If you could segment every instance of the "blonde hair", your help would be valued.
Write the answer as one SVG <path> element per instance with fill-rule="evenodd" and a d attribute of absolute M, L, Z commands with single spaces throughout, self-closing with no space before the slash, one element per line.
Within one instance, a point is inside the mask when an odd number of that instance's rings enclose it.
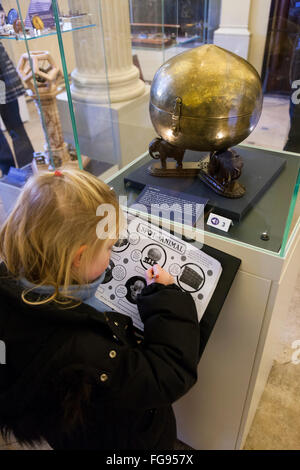
<path fill-rule="evenodd" d="M 65 303 L 62 298 L 71 300 L 72 296 L 68 296 L 68 286 L 75 283 L 81 285 L 86 283 L 82 273 L 108 238 L 119 238 L 119 206 L 114 192 L 103 182 L 87 172 L 73 169 L 64 169 L 61 174 L 56 175 L 52 172 L 39 173 L 29 179 L 19 197 L 13 210 L 1 228 L 0 237 L 0 255 L 10 273 L 16 278 L 24 277 L 30 282 L 38 286 L 49 285 L 54 287 L 54 294 L 45 299 L 34 302 L 26 299 L 26 292 L 21 296 L 26 303 L 35 304 L 47 303 L 53 300 L 60 303 Z M 105 232 L 99 239 L 99 234 L 96 230 L 98 224 L 106 215 L 96 216 L 96 210 L 102 204 L 110 204 L 114 208 L 116 216 L 115 234 Z M 73 261 L 78 249 L 83 245 L 88 245 L 82 254 L 80 271 L 74 269 Z"/>

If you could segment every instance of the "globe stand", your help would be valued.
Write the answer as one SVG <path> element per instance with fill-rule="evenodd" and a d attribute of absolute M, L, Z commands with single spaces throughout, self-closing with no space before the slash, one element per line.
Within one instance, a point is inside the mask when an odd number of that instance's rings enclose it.
<path fill-rule="evenodd" d="M 167 162 L 165 167 L 162 167 L 161 163 L 154 163 L 148 167 L 148 171 L 152 176 L 167 177 L 182 177 L 186 178 L 198 176 L 201 166 L 201 162 L 184 162 L 180 168 L 175 162 Z"/>
<path fill-rule="evenodd" d="M 199 173 L 200 167 L 200 162 L 183 162 L 185 151 L 185 149 L 172 145 L 161 137 L 153 139 L 149 145 L 149 155 L 156 160 L 160 160 L 160 163 L 155 163 L 148 168 L 149 173 L 153 176 L 172 177 L 195 177 Z M 172 162 L 167 162 L 168 157 L 176 160 L 176 163 Z"/>
<path fill-rule="evenodd" d="M 154 139 L 149 146 L 149 153 L 152 158 L 156 159 L 160 159 L 160 162 L 154 163 L 148 167 L 148 171 L 152 176 L 184 178 L 193 177 L 199 175 L 200 179 L 216 193 L 228 198 L 240 198 L 245 194 L 246 188 L 236 180 L 240 177 L 243 164 L 242 158 L 232 149 L 228 149 L 223 151 L 213 151 L 202 160 L 197 162 L 183 162 L 185 150 L 169 143 L 160 137 Z M 173 158 L 177 162 L 167 162 L 167 158 Z"/>
<path fill-rule="evenodd" d="M 226 149 L 228 150 L 212 152 L 204 158 L 201 162 L 199 173 L 200 179 L 216 193 L 228 198 L 240 198 L 246 193 L 246 187 L 237 181 L 241 174 L 241 170 L 243 166 L 242 158 L 232 149 Z"/>

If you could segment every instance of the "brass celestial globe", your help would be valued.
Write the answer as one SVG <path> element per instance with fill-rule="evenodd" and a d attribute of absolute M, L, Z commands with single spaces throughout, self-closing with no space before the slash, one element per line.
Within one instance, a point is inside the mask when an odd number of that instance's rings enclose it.
<path fill-rule="evenodd" d="M 214 45 L 203 45 L 173 57 L 161 66 L 155 75 L 151 86 L 150 109 L 150 114 L 153 125 L 158 135 L 168 143 L 181 148 L 202 151 L 213 151 L 224 150 L 241 142 L 253 131 L 259 120 L 262 109 L 262 89 L 260 77 L 252 65 L 242 58 L 233 53 Z"/>

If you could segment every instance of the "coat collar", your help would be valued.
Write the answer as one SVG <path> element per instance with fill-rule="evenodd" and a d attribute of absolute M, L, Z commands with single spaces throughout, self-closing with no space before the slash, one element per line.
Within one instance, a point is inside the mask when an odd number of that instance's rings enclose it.
<path fill-rule="evenodd" d="M 105 272 L 91 283 L 80 286 L 78 285 L 72 285 L 68 287 L 68 293 L 81 300 L 81 301 L 85 301 L 96 294 L 97 289 L 104 279 L 105 277 Z M 19 281 L 21 285 L 26 289 L 30 289 L 33 292 L 37 294 L 47 295 L 51 295 L 54 291 L 54 287 L 49 285 L 40 286 L 36 286 L 36 285 L 30 282 L 25 278 L 21 278 Z"/>
<path fill-rule="evenodd" d="M 95 308 L 83 303 L 77 306 L 70 308 L 61 307 L 58 303 L 52 302 L 48 304 L 36 306 L 29 305 L 22 301 L 21 295 L 23 290 L 18 279 L 15 279 L 7 269 L 4 263 L 0 263 L 0 293 L 1 311 L 11 311 L 17 314 L 26 315 L 33 320 L 39 322 L 44 322 L 48 324 L 75 324 L 96 322 L 98 323 L 107 324 L 107 314 L 100 314 Z M 111 311 L 109 317 L 114 313 Z M 35 296 L 36 299 L 36 293 L 31 295 Z"/>

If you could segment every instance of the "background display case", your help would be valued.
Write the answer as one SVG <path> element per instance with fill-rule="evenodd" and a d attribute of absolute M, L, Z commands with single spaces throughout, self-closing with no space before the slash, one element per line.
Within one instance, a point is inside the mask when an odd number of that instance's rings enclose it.
<path fill-rule="evenodd" d="M 170 58 L 190 48 L 198 46 L 202 44 L 213 43 L 213 38 L 214 32 L 219 26 L 221 8 L 221 4 L 220 0 L 198 0 L 194 1 L 188 0 L 132 0 L 129 2 L 130 12 L 130 18 L 132 45 L 133 52 L 136 56 L 140 65 L 145 80 L 151 82 L 156 71 L 160 65 Z"/>
<path fill-rule="evenodd" d="M 264 96 L 262 116 L 255 130 L 236 147 L 247 163 L 251 163 L 252 181 L 259 185 L 266 168 L 272 169 L 275 176 L 256 197 L 249 200 L 245 197 L 247 209 L 239 218 L 232 217 L 233 224 L 227 234 L 206 224 L 210 212 L 226 215 L 210 194 L 201 234 L 206 245 L 241 259 L 242 263 L 200 363 L 198 383 L 187 396 L 175 404 L 179 438 L 196 449 L 237 449 L 243 446 L 272 364 L 274 346 L 288 303 L 299 266 L 300 248 L 299 236 L 300 226 L 299 188 L 300 180 L 300 142 L 293 130 L 297 124 L 297 76 L 293 75 L 298 58 L 299 2 L 270 0 L 242 0 L 194 0 L 56 0 L 41 2 L 51 8 L 51 23 L 40 29 L 33 26 L 29 16 L 34 14 L 34 1 L 3 0 L 2 5 L 7 14 L 13 8 L 17 11 L 20 22 L 0 30 L 0 39 L 16 67 L 20 64 L 25 77 L 31 73 L 28 99 L 21 104 L 21 113 L 36 152 L 47 153 L 53 169 L 61 164 L 56 151 L 71 151 L 73 164 L 97 175 L 109 183 L 119 195 L 127 196 L 129 205 L 135 201 L 141 189 L 131 183 L 132 174 L 144 166 L 143 175 L 152 161 L 147 151 L 149 143 L 156 135 L 149 116 L 150 86 L 155 73 L 162 63 L 180 53 L 203 44 L 214 43 L 247 59 L 262 76 Z M 277 58 L 285 54 L 282 39 L 277 29 L 279 17 L 286 16 L 285 28 L 291 28 L 288 65 L 284 70 Z M 22 185 L 15 187 L 0 179 L 1 198 L 7 213 L 11 208 Z M 52 84 L 52 106 L 43 104 L 45 83 Z M 172 187 L 176 192 L 194 191 L 191 185 L 174 181 Z M 274 83 L 277 67 L 281 70 L 280 83 Z M 58 133 L 60 137 L 58 148 L 52 145 Z M 163 179 L 153 183 L 165 186 Z M 37 58 L 40 51 L 50 53 Z M 26 59 L 20 63 L 22 54 L 27 54 Z"/>
<path fill-rule="evenodd" d="M 85 72 L 89 72 L 88 67 L 100 66 L 104 60 L 103 46 L 96 39 L 95 32 L 99 33 L 100 14 L 98 2 L 92 2 L 84 8 L 75 2 L 54 2 L 48 1 L 36 2 L 32 1 L 18 2 L 1 2 L 6 12 L 14 10 L 18 15 L 19 20 L 13 25 L 6 25 L 6 35 L 0 37 L 18 70 L 28 94 L 34 101 L 38 109 L 41 127 L 38 132 L 43 131 L 46 146 L 40 143 L 39 147 L 34 149 L 38 152 L 43 152 L 46 147 L 52 166 L 57 167 L 59 163 L 54 161 L 56 157 L 54 137 L 54 133 L 60 133 L 60 140 L 72 145 L 77 165 L 82 168 L 86 166 L 87 159 L 91 160 L 90 166 L 94 164 L 94 154 L 85 144 L 83 137 L 79 143 L 78 129 L 80 122 L 80 112 L 73 103 L 71 76 L 72 71 L 80 73 L 83 57 L 86 52 L 89 58 L 90 44 L 93 44 L 93 57 L 86 61 Z M 115 143 L 112 120 L 104 118 L 99 122 L 93 122 L 94 135 L 101 135 L 103 151 L 99 158 L 95 159 L 99 163 L 94 170 L 98 174 L 113 166 L 115 153 L 114 149 Z M 51 60 L 52 69 L 57 68 L 55 83 L 50 78 L 53 96 L 52 109 L 49 108 L 43 82 L 47 81 L 47 77 L 42 77 L 40 72 L 45 72 L 48 68 Z M 109 108 L 108 82 L 104 69 L 101 85 L 101 103 Z M 41 24 L 35 28 L 34 17 L 40 18 Z M 49 54 L 43 58 L 37 53 L 45 51 Z M 76 51 L 76 41 L 83 45 Z M 43 22 L 44 15 L 51 19 Z M 28 79 L 30 68 L 32 77 Z M 88 140 L 92 139 L 93 135 L 88 135 Z M 96 56 L 98 64 L 92 59 Z M 76 60 L 80 63 L 76 69 Z M 20 62 L 23 55 L 24 63 Z M 82 50 L 85 44 L 86 50 Z"/>
<path fill-rule="evenodd" d="M 59 71 L 57 78 L 56 107 L 57 123 L 61 128 L 61 141 L 71 145 L 77 157 L 79 167 L 86 167 L 88 159 L 92 160 L 89 166 L 99 175 L 106 171 L 112 171 L 128 163 L 145 151 L 149 142 L 155 135 L 148 111 L 150 84 L 157 69 L 167 58 L 203 43 L 212 41 L 212 32 L 217 27 L 220 15 L 220 1 L 215 0 L 198 2 L 157 0 L 150 2 L 130 2 L 126 0 L 88 0 L 83 4 L 78 0 L 44 0 L 40 2 L 32 1 L 3 0 L 2 5 L 9 19 L 0 32 L 0 38 L 16 68 L 23 54 L 28 54 L 28 68 L 32 65 L 32 57 L 39 51 L 48 51 Z M 52 155 L 51 132 L 47 123 L 47 115 L 41 99 L 40 79 L 33 72 L 31 98 L 35 96 L 39 117 L 35 124 L 34 136 L 34 150 L 40 154 L 47 147 L 52 166 L 57 166 L 56 155 Z M 134 36 L 143 35 L 144 28 L 161 37 L 172 35 L 172 44 L 161 43 L 152 48 L 144 44 L 136 46 Z M 23 102 L 21 111 L 24 121 L 29 119 L 27 107 Z M 171 21 L 176 26 L 174 34 L 167 26 Z M 45 137 L 38 142 L 37 134 Z"/>
<path fill-rule="evenodd" d="M 163 49 L 172 46 L 185 46 L 213 42 L 213 31 L 219 26 L 220 5 L 220 1 L 194 0 L 177 0 L 173 1 L 167 0 L 163 1 L 145 0 L 140 1 L 136 0 L 130 0 L 130 16 L 132 36 L 132 42 L 134 46 L 159 48 Z M 157 23 L 159 18 L 163 18 L 163 24 Z"/>

